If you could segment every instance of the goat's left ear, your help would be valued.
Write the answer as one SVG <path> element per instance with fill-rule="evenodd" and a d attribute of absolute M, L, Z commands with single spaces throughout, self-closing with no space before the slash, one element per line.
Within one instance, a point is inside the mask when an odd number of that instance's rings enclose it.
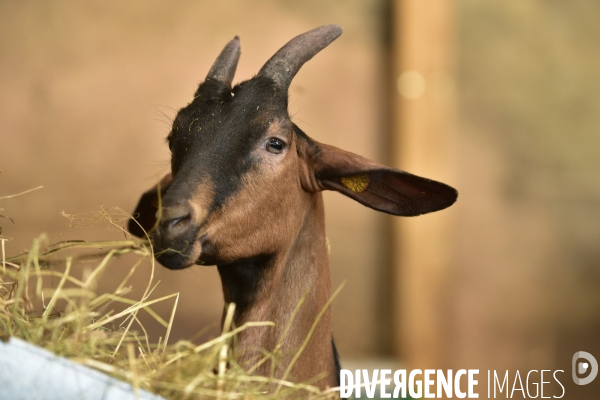
<path fill-rule="evenodd" d="M 156 224 L 156 216 L 158 209 L 159 199 L 164 196 L 172 181 L 172 174 L 168 174 L 163 177 L 159 183 L 149 190 L 143 193 L 133 214 L 133 218 L 128 221 L 128 231 L 134 235 L 143 238 L 153 229 Z"/>
<path fill-rule="evenodd" d="M 304 164 L 302 183 L 305 190 L 317 190 L 327 189 L 337 191 L 355 200 L 364 205 L 376 210 L 399 216 L 415 216 L 447 208 L 456 201 L 458 194 L 455 189 L 445 184 L 381 165 L 355 154 L 327 145 L 311 141 L 306 143 L 306 151 L 301 152 Z"/>

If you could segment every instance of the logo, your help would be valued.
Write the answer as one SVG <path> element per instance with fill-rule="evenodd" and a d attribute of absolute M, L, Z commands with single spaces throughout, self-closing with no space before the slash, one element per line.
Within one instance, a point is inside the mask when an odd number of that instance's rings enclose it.
<path fill-rule="evenodd" d="M 583 351 L 579 351 L 574 354 L 572 360 L 572 377 L 575 384 L 580 385 L 586 385 L 592 382 L 596 377 L 598 373 L 598 363 L 596 359 L 590 353 Z M 588 377 L 580 378 L 578 377 L 584 375 L 589 372 Z"/>

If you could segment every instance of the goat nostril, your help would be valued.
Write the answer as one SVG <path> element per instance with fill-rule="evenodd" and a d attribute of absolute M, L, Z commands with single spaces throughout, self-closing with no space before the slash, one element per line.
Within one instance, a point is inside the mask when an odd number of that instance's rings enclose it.
<path fill-rule="evenodd" d="M 189 214 L 183 217 L 180 217 L 169 220 L 163 222 L 168 228 L 172 228 L 178 225 L 187 223 L 190 219 L 190 215 Z"/>
<path fill-rule="evenodd" d="M 175 208 L 168 208 L 163 210 L 162 220 L 161 223 L 165 228 L 169 229 L 173 229 L 175 226 L 187 224 L 191 221 L 191 212 L 189 208 L 185 207 L 179 207 Z"/>

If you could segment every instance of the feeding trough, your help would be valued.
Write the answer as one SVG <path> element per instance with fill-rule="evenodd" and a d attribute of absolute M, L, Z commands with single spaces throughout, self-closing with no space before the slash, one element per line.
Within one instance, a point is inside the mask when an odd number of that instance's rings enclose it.
<path fill-rule="evenodd" d="M 0 399 L 18 399 L 70 400 L 102 400 L 106 399 L 115 400 L 164 400 L 164 398 L 140 389 L 136 391 L 131 385 L 106 375 L 100 372 L 62 357 L 57 356 L 49 351 L 16 338 L 11 338 L 6 342 L 0 342 Z"/>

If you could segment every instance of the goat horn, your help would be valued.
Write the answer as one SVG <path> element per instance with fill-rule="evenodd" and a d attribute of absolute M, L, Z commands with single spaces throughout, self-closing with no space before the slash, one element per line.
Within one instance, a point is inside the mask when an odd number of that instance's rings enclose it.
<path fill-rule="evenodd" d="M 287 89 L 293 78 L 305 62 L 309 60 L 320 51 L 341 35 L 342 31 L 341 27 L 337 25 L 326 25 L 314 29 L 293 38 L 272 56 L 264 65 L 259 72 L 258 76 L 268 77 L 272 79 L 279 85 Z"/>
<path fill-rule="evenodd" d="M 228 42 L 215 61 L 207 75 L 207 79 L 211 79 L 221 81 L 230 85 L 232 82 L 240 55 L 240 48 L 239 37 L 235 36 L 232 40 Z"/>

